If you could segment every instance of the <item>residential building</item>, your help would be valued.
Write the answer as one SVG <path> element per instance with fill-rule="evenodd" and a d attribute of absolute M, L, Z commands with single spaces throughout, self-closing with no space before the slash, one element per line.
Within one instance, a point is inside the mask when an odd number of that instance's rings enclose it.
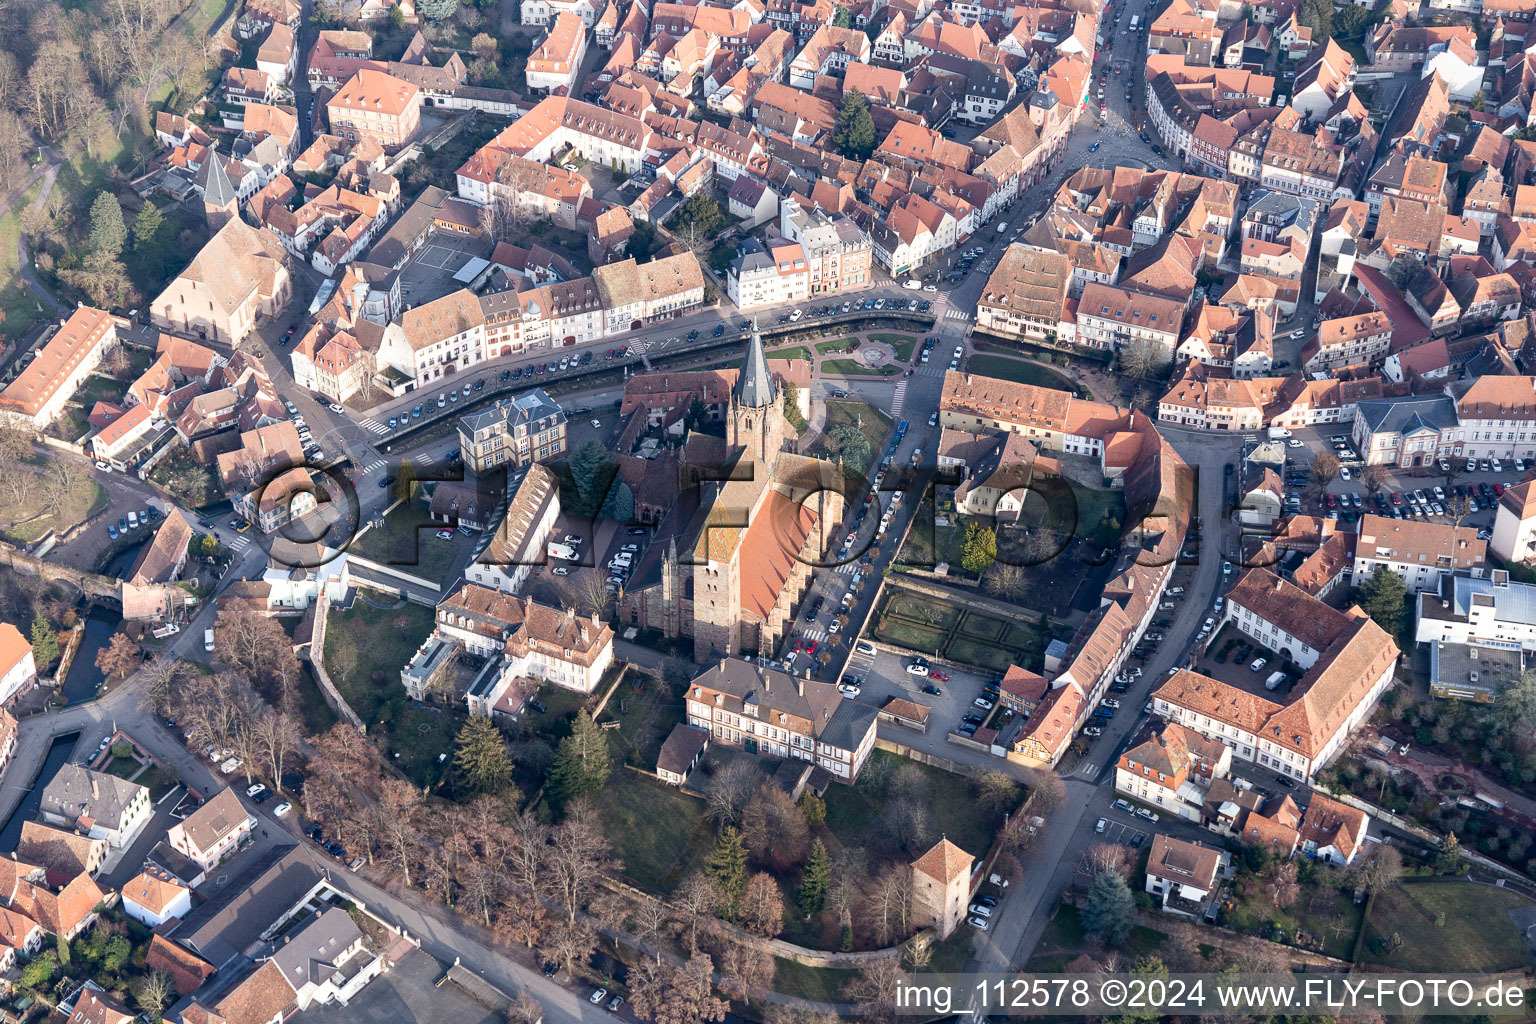
<path fill-rule="evenodd" d="M 1209 907 L 1222 879 L 1230 871 L 1230 853 L 1195 842 L 1189 842 L 1158 833 L 1152 837 L 1146 870 L 1145 891 L 1159 899 L 1162 911 L 1196 919 L 1202 918 Z"/>
<path fill-rule="evenodd" d="M 1525 481 L 1505 490 L 1499 501 L 1489 547 L 1493 554 L 1503 561 L 1517 563 L 1529 560 L 1536 549 L 1536 482 Z"/>
<path fill-rule="evenodd" d="M 1479 539 L 1475 528 L 1366 514 L 1361 518 L 1356 546 L 1352 583 L 1358 587 L 1374 571 L 1390 570 L 1402 577 L 1411 595 L 1427 590 L 1439 593 L 1443 578 L 1454 573 L 1482 577 L 1487 569 L 1486 542 Z"/>
<path fill-rule="evenodd" d="M 130 843 L 153 815 L 148 788 L 111 775 L 73 764 L 65 764 L 43 789 L 40 808 L 43 820 L 50 824 L 76 828 L 93 838 L 105 839 L 112 848 L 120 848 Z"/>
<path fill-rule="evenodd" d="M 727 269 L 727 293 L 732 302 L 743 311 L 764 307 L 781 306 L 804 301 L 810 294 L 810 270 L 802 243 L 773 239 L 766 248 L 754 238 L 747 237 L 739 247 L 737 257 Z"/>
<path fill-rule="evenodd" d="M 556 16 L 548 34 L 534 48 L 527 58 L 524 68 L 525 78 L 529 91 L 540 92 L 571 91 L 575 85 L 587 47 L 587 26 L 581 17 L 573 13 L 562 11 Z"/>
<path fill-rule="evenodd" d="M 1158 732 L 1122 753 L 1116 764 L 1115 791 L 1140 802 L 1188 820 L 1199 822 L 1208 791 L 1213 781 L 1226 777 L 1230 770 L 1231 748 L 1190 731 L 1175 723 L 1168 723 Z"/>
<path fill-rule="evenodd" d="M 250 835 L 256 824 L 255 817 L 245 807 L 233 788 L 227 786 L 204 801 L 201 806 L 169 829 L 168 840 L 172 849 L 195 862 L 205 871 L 210 871 L 234 853 L 242 841 Z"/>
<path fill-rule="evenodd" d="M 1317 335 L 1303 346 L 1300 356 L 1304 370 L 1309 374 L 1329 371 L 1343 367 L 1364 364 L 1376 364 L 1387 356 L 1392 337 L 1392 323 L 1379 311 L 1365 313 L 1325 320 L 1318 329 Z"/>
<path fill-rule="evenodd" d="M 877 710 L 856 701 L 844 700 L 833 684 L 797 677 L 735 657 L 728 657 L 695 677 L 688 687 L 684 703 L 687 723 L 710 733 L 713 742 L 778 759 L 796 759 L 811 762 L 829 772 L 834 779 L 849 783 L 855 781 L 874 745 Z"/>
<path fill-rule="evenodd" d="M 807 264 L 808 294 L 814 296 L 861 290 L 871 285 L 872 246 L 869 237 L 854 220 L 842 214 L 830 215 L 814 204 L 807 208 L 792 197 L 781 202 L 779 212 L 779 231 L 787 239 L 801 244 Z"/>
<path fill-rule="evenodd" d="M 368 140 L 376 143 L 391 154 L 414 141 L 420 129 L 420 91 L 416 85 L 377 70 L 362 67 L 325 103 L 331 132 L 350 141 Z"/>
<path fill-rule="evenodd" d="M 976 307 L 976 323 L 979 328 L 1001 334 L 1022 336 L 1040 339 L 1056 335 L 1063 319 L 1074 271 L 1067 257 L 1059 253 L 1045 252 L 1020 244 L 1014 244 L 1007 248 L 989 278 Z M 1082 325 L 1080 302 L 1079 326 Z"/>
<path fill-rule="evenodd" d="M 35 821 L 27 821 L 22 824 L 21 834 L 14 853 L 19 861 L 43 867 L 50 877 L 69 879 L 83 873 L 95 877 L 101 870 L 109 850 L 106 840 L 83 835 L 71 829 L 58 828 Z"/>
<path fill-rule="evenodd" d="M 178 880 L 157 871 L 147 869 L 123 885 L 122 902 L 124 913 L 151 928 L 157 928 L 171 920 L 185 917 L 192 908 L 191 890 Z"/>
<path fill-rule="evenodd" d="M 695 768 L 709 744 L 709 734 L 702 730 L 683 723 L 676 724 L 662 747 L 657 759 L 657 775 L 662 781 L 672 785 L 681 786 L 691 771 Z"/>
<path fill-rule="evenodd" d="M 7 705 L 23 690 L 31 687 L 38 677 L 32 645 L 16 626 L 8 622 L 0 622 L 0 706 Z"/>
<path fill-rule="evenodd" d="M 461 453 L 467 468 L 480 475 L 503 464 L 517 470 L 537 461 L 562 459 L 567 451 L 567 417 L 563 409 L 540 388 L 535 387 L 509 400 L 503 400 L 486 409 L 461 417 L 458 429 Z"/>
<path fill-rule="evenodd" d="M 471 582 L 495 588 L 507 593 L 517 593 L 534 566 L 544 565 L 547 560 L 546 543 L 560 514 L 559 484 L 553 473 L 541 464 L 533 463 L 513 486 L 505 515 L 494 532 L 491 543 L 481 555 L 466 567 L 465 578 Z"/>
<path fill-rule="evenodd" d="M 1229 591 L 1223 618 L 1264 648 L 1304 669 L 1284 705 L 1192 671 L 1180 669 L 1152 694 L 1155 712 L 1194 731 L 1232 746 L 1236 756 L 1297 779 L 1307 779 L 1339 753 L 1352 730 L 1364 721 L 1392 680 L 1399 652 L 1391 637 L 1355 606 L 1341 613 L 1265 569 L 1251 569 Z"/>
<path fill-rule="evenodd" d="M 1415 639 L 1419 643 L 1475 644 L 1534 652 L 1536 648 L 1536 585 L 1512 582 L 1505 570 L 1494 569 L 1484 578 L 1454 576 L 1446 578 L 1439 593 L 1420 593 L 1417 598 L 1417 621 Z"/>
<path fill-rule="evenodd" d="M 1369 819 L 1365 812 L 1332 799 L 1319 792 L 1314 791 L 1300 823 L 1300 848 L 1309 856 L 1340 866 L 1350 866 L 1367 837 Z"/>
<path fill-rule="evenodd" d="M 107 352 L 117 344 L 118 319 L 105 311 L 81 305 L 62 324 L 18 375 L 0 394 L 0 415 L 13 424 L 40 430 L 52 423 Z"/>
<path fill-rule="evenodd" d="M 1077 342 L 1085 346 L 1118 350 L 1134 341 L 1155 344 L 1171 355 L 1178 345 L 1185 305 L 1176 300 L 1096 283 L 1086 285 L 1078 302 L 1077 319 Z"/>

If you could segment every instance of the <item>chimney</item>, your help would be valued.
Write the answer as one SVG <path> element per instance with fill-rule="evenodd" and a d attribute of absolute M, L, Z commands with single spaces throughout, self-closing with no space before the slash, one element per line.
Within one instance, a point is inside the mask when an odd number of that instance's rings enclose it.
<path fill-rule="evenodd" d="M 804 679 L 796 676 L 796 685 L 797 693 L 800 697 L 804 698 Z"/>
<path fill-rule="evenodd" d="M 93 800 L 99 799 L 99 783 L 94 773 L 91 777 L 91 791 Z"/>

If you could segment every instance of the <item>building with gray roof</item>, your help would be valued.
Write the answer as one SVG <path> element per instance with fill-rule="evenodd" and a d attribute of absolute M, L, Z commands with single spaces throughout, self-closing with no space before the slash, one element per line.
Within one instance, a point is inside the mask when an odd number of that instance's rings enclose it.
<path fill-rule="evenodd" d="M 567 417 L 563 409 L 540 388 L 535 387 L 513 398 L 502 400 L 487 408 L 466 414 L 460 418 L 458 432 L 465 465 L 476 474 L 504 465 L 519 468 L 533 463 L 563 458 L 567 448 Z"/>
<path fill-rule="evenodd" d="M 104 839 L 113 847 L 121 847 L 132 840 L 152 815 L 148 788 L 108 774 L 91 770 L 80 765 L 65 764 L 44 788 L 41 797 L 40 810 L 45 823 L 78 829 L 93 838 Z"/>

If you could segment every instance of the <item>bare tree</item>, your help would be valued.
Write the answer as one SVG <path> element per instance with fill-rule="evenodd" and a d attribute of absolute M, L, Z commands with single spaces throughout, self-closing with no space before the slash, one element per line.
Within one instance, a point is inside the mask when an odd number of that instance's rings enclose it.
<path fill-rule="evenodd" d="M 1011 600 L 1021 597 L 1028 590 L 1024 569 L 1018 565 L 996 562 L 984 572 L 982 581 L 984 588 L 998 597 Z M 1030 532 L 1024 537 L 1033 537 L 1036 533 Z"/>
<path fill-rule="evenodd" d="M 657 965 L 661 963 L 663 949 L 660 938 L 670 919 L 665 904 L 655 899 L 638 900 L 634 910 L 633 924 L 636 937 L 652 947 Z"/>
<path fill-rule="evenodd" d="M 567 805 L 566 820 L 552 830 L 549 872 L 552 893 L 567 912 L 569 922 L 574 923 L 578 911 L 585 902 L 601 872 L 610 859 L 609 847 L 599 825 L 596 810 L 587 798 L 578 798 Z"/>
<path fill-rule="evenodd" d="M 166 971 L 154 970 L 143 976 L 134 988 L 134 996 L 138 1005 L 149 1019 L 157 1021 L 163 1011 L 177 995 L 173 980 Z"/>
<path fill-rule="evenodd" d="M 804 860 L 809 852 L 809 830 L 803 813 L 786 791 L 776 786 L 765 785 L 760 787 L 742 813 L 742 832 L 744 840 L 754 859 L 767 865 L 780 874 Z"/>
<path fill-rule="evenodd" d="M 714 994 L 713 980 L 714 963 L 706 953 L 695 951 L 681 967 L 664 966 L 654 973 L 642 972 L 632 990 L 632 1009 L 642 1019 L 661 1024 L 704 1024 L 711 1021 L 722 1021 L 730 1005 Z"/>
<path fill-rule="evenodd" d="M 588 926 L 574 920 L 557 922 L 545 937 L 542 948 L 552 961 L 568 971 L 577 961 L 585 961 L 596 948 L 596 934 Z"/>
<path fill-rule="evenodd" d="M 688 916 L 690 952 L 698 949 L 697 930 L 700 916 L 711 914 L 722 901 L 722 894 L 717 884 L 708 876 L 700 872 L 693 872 L 673 895 L 673 904 Z"/>
<path fill-rule="evenodd" d="M 762 773 L 743 759 L 733 759 L 720 768 L 711 779 L 707 789 L 706 815 L 719 827 L 738 823 L 745 807 L 762 780 Z"/>
<path fill-rule="evenodd" d="M 1311 482 L 1314 488 L 1320 495 L 1326 492 L 1329 485 L 1338 477 L 1341 466 L 1339 459 L 1332 452 L 1320 452 L 1313 458 L 1310 469 Z"/>
<path fill-rule="evenodd" d="M 1027 807 L 1032 813 L 1043 816 L 1047 816 L 1064 805 L 1066 797 L 1065 785 L 1059 776 L 1049 771 L 1040 771 L 1033 774 L 1031 781 L 1031 790 L 1027 802 Z"/>
<path fill-rule="evenodd" d="M 507 1024 L 538 1024 L 543 1019 L 544 1013 L 543 1005 L 525 991 L 517 994 L 511 1002 L 506 1012 Z"/>
<path fill-rule="evenodd" d="M 848 984 L 845 997 L 861 1005 L 863 1019 L 875 1021 L 886 1024 L 894 1018 L 894 1000 L 902 978 L 899 962 L 893 957 L 886 957 L 873 962 L 861 970 L 858 976 Z"/>
<path fill-rule="evenodd" d="M 536 897 L 540 891 L 549 843 L 549 828 L 539 821 L 531 811 L 525 810 L 511 821 L 509 828 L 508 863 L 514 880 L 527 893 Z"/>
<path fill-rule="evenodd" d="M 1158 377 L 1165 373 L 1171 361 L 1172 354 L 1167 347 L 1149 340 L 1138 339 L 1130 342 L 1121 347 L 1118 354 L 1120 369 L 1123 375 L 1131 377 L 1142 378 Z"/>
<path fill-rule="evenodd" d="M 732 998 L 750 1005 L 752 994 L 771 988 L 775 967 L 773 957 L 767 952 L 741 943 L 729 942 L 721 953 L 719 970 L 722 990 Z"/>
<path fill-rule="evenodd" d="M 389 779 L 384 782 L 381 788 L 379 804 L 375 805 L 382 844 L 406 887 L 411 885 L 411 867 L 416 844 L 417 832 L 415 824 L 421 805 L 421 796 L 411 784 L 401 779 Z"/>
<path fill-rule="evenodd" d="M 1119 873 L 1129 881 L 1131 867 L 1128 856 L 1128 848 L 1119 844 L 1106 842 L 1092 845 L 1087 852 L 1087 859 L 1095 875 L 1111 871 Z"/>
<path fill-rule="evenodd" d="M 876 881 L 870 904 L 871 922 L 875 929 L 878 941 L 882 946 L 889 945 L 894 935 L 904 937 L 910 929 L 910 917 L 913 895 L 911 887 L 911 871 L 905 864 L 899 864 L 884 872 Z"/>
<path fill-rule="evenodd" d="M 1361 886 L 1373 896 L 1396 884 L 1403 874 L 1403 865 L 1401 855 L 1396 848 L 1383 843 L 1376 845 L 1371 855 L 1362 862 L 1357 870 L 1357 877 Z"/>
<path fill-rule="evenodd" d="M 301 738 L 301 730 L 297 721 L 292 715 L 268 707 L 257 714 L 254 729 L 254 738 L 264 770 L 276 788 L 280 788 L 288 758 L 298 752 Z"/>
<path fill-rule="evenodd" d="M 124 633 L 119 632 L 113 635 L 108 645 L 99 650 L 95 659 L 95 666 L 108 677 L 125 677 L 138 668 L 141 658 L 140 647 Z"/>
<path fill-rule="evenodd" d="M 157 655 L 141 668 L 142 687 L 141 692 L 147 706 L 157 715 L 174 717 L 182 702 L 182 697 L 180 685 L 185 666 L 180 660 L 164 655 Z"/>
<path fill-rule="evenodd" d="M 1019 798 L 1019 787 L 1011 777 L 1002 771 L 992 770 L 983 774 L 976 782 L 976 800 L 984 812 L 994 815 L 1003 813 L 1015 806 Z"/>
<path fill-rule="evenodd" d="M 774 877 L 764 872 L 758 872 L 749 879 L 742 902 L 739 921 L 748 931 L 770 938 L 777 936 L 783 928 L 784 905 L 782 891 Z"/>

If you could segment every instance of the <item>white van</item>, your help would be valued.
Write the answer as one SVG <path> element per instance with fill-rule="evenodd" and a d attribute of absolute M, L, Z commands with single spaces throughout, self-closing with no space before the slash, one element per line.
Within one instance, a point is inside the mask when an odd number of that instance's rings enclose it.
<path fill-rule="evenodd" d="M 1268 430 L 1268 439 L 1274 440 L 1289 439 L 1292 435 L 1288 429 L 1278 427 L 1270 427 Z"/>
<path fill-rule="evenodd" d="M 556 557 L 571 561 L 576 560 L 578 556 L 576 548 L 568 544 L 557 542 L 552 542 L 548 544 L 547 550 L 550 557 Z"/>
<path fill-rule="evenodd" d="M 204 645 L 205 651 L 210 652 L 214 651 L 214 632 L 212 628 L 204 630 Z"/>
<path fill-rule="evenodd" d="M 1266 690 L 1275 690 L 1285 680 L 1285 674 L 1281 671 L 1276 671 L 1267 678 L 1265 685 Z"/>

